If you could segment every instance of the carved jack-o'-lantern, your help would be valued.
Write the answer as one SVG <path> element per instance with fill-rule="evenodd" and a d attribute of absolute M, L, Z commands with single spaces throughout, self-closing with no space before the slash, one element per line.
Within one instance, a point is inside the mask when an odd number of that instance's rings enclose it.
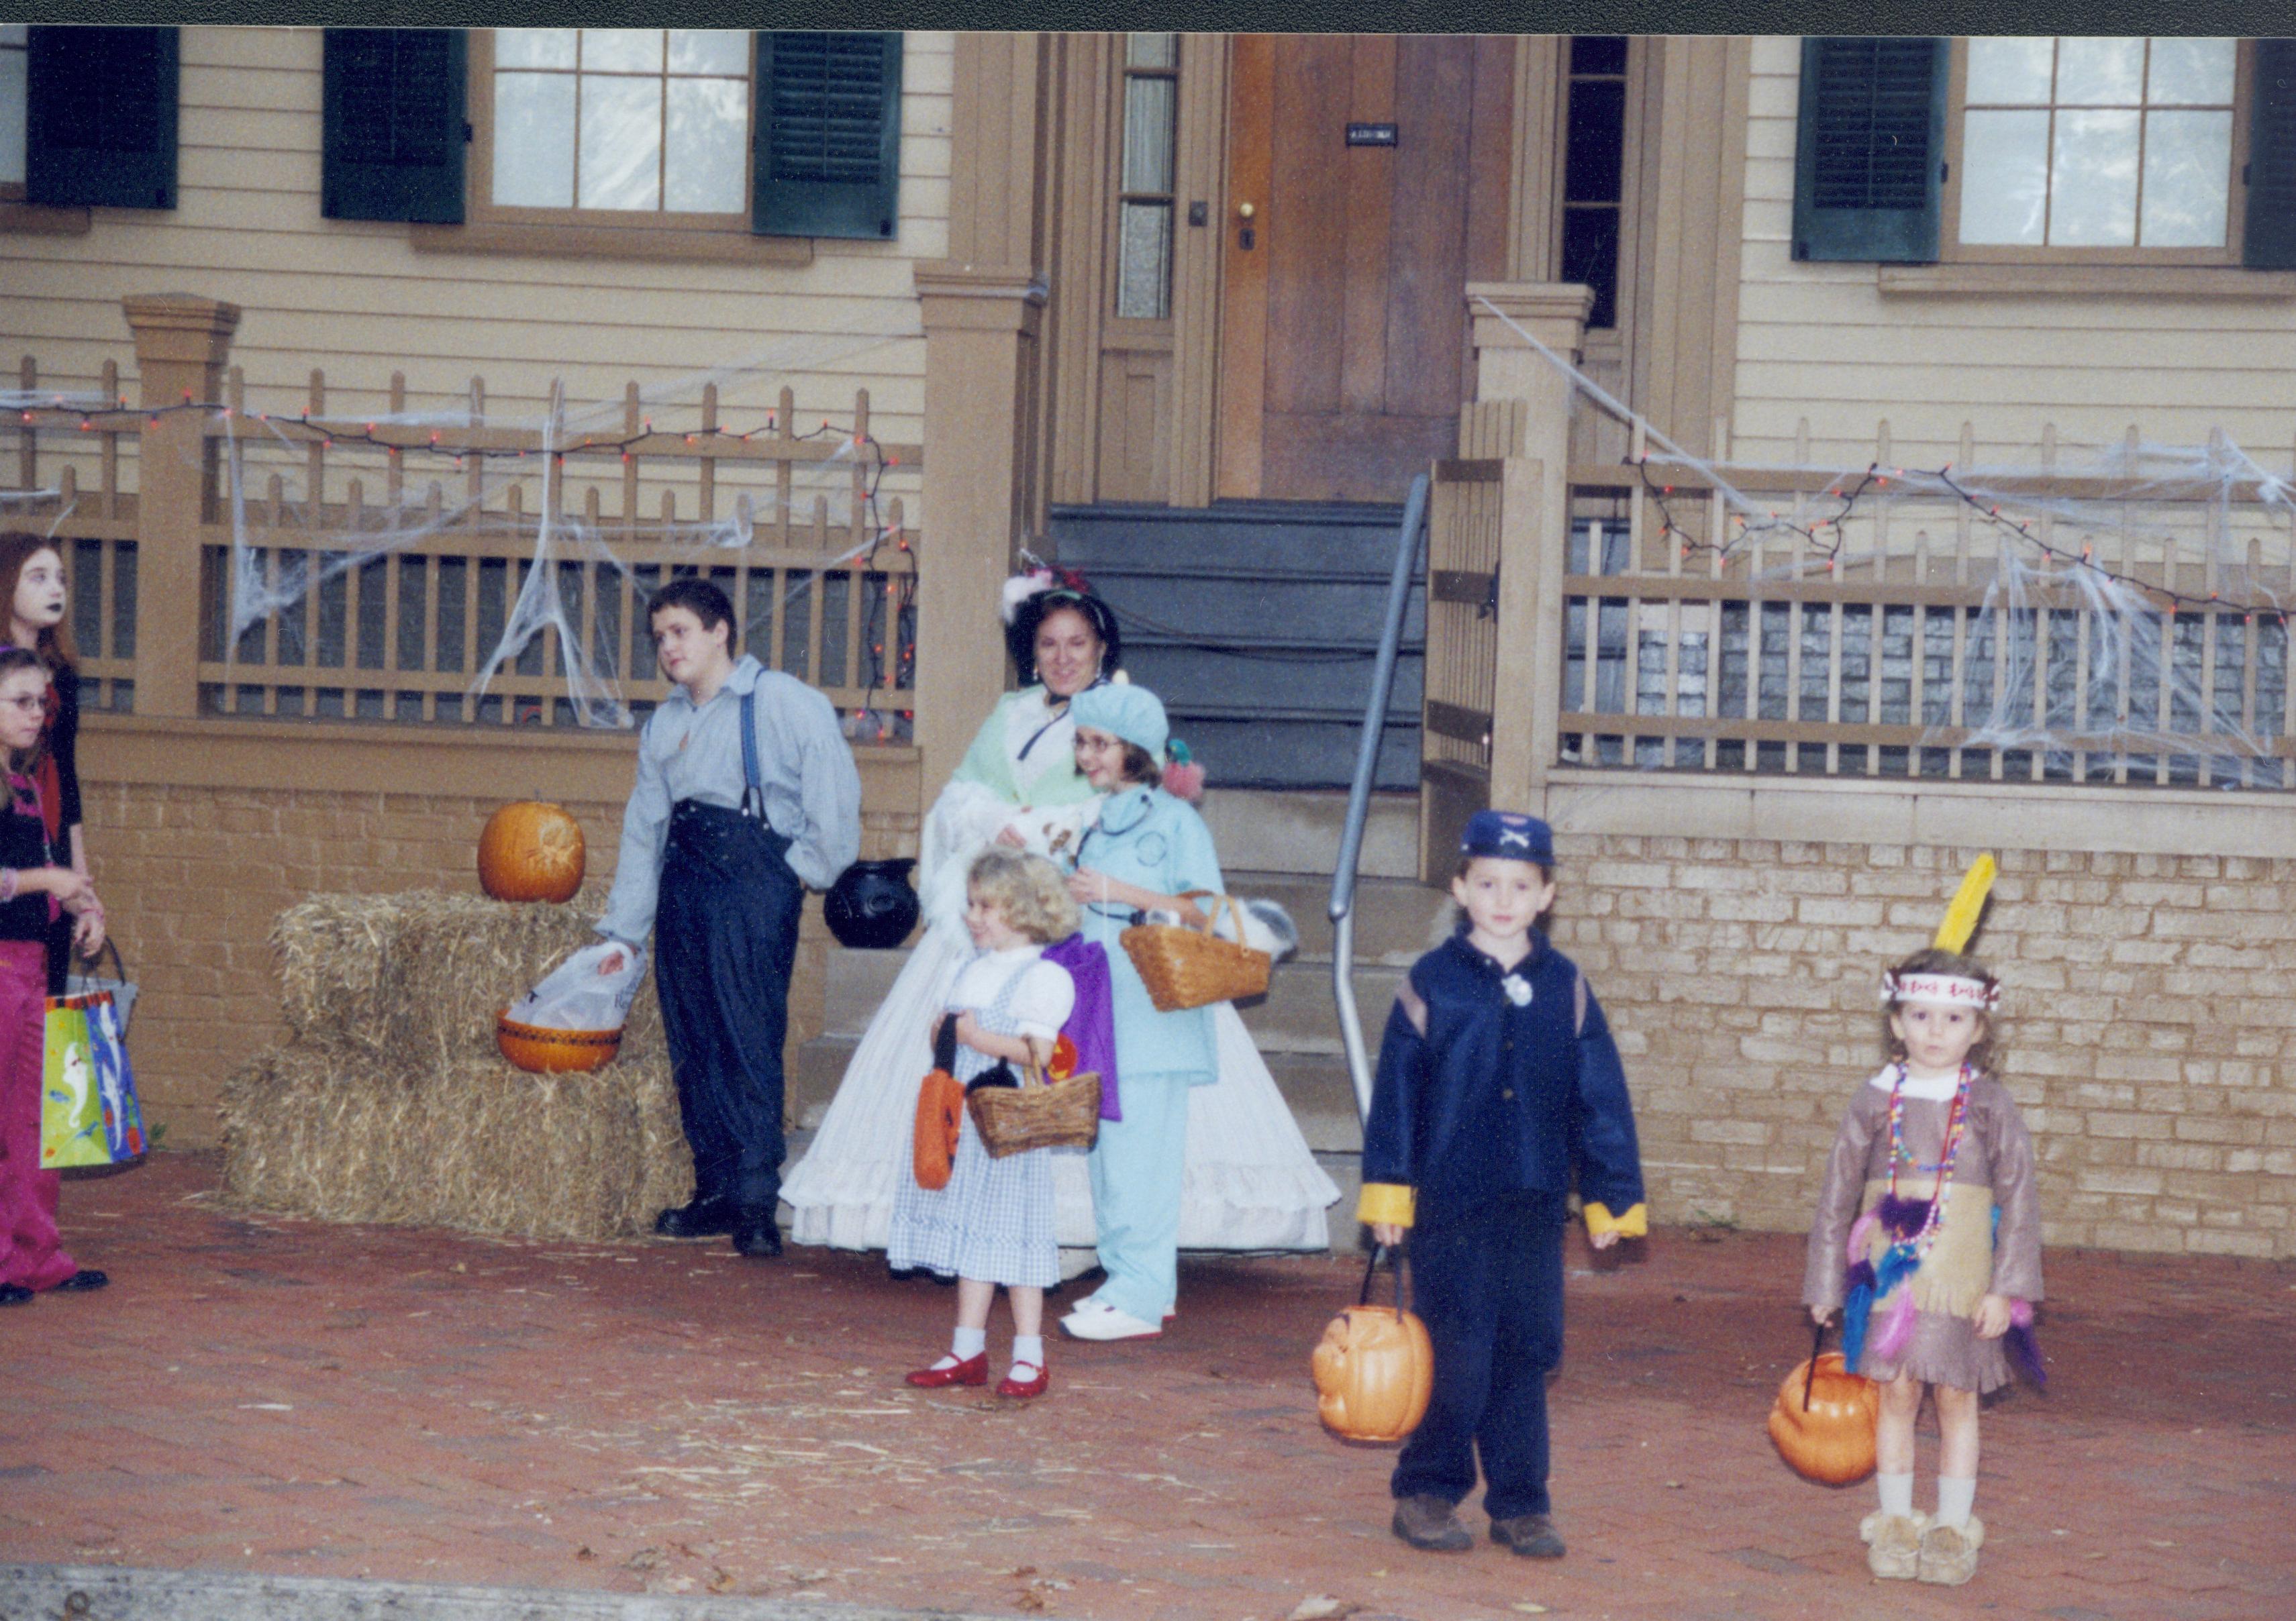
<path fill-rule="evenodd" d="M 1339 1436 L 1355 1440 L 1393 1441 L 1409 1435 L 1424 1417 L 1432 1389 L 1432 1352 L 1428 1334 L 1419 1317 L 1397 1306 L 1357 1305 L 1341 1312 L 1330 1323 L 1310 1357 L 1314 1380 L 1319 1393 L 1318 1410 L 1323 1422 Z"/>
<path fill-rule="evenodd" d="M 555 804 L 519 802 L 502 806 L 488 818 L 477 852 L 479 874 L 485 894 L 498 900 L 565 902 L 579 889 L 585 872 L 585 846 L 580 826 L 571 815 Z"/>
<path fill-rule="evenodd" d="M 1784 1380 L 1767 1422 L 1768 1432 L 1784 1461 L 1805 1478 L 1828 1485 L 1846 1485 L 1866 1478 L 1875 1470 L 1879 1387 L 1873 1381 L 1847 1371 L 1841 1354 L 1827 1353 L 1817 1358 L 1814 1374 L 1808 1361 L 1797 1366 Z"/>

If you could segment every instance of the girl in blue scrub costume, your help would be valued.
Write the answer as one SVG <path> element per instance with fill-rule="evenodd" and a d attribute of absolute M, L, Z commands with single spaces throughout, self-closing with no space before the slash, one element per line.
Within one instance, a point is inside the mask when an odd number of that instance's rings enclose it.
<path fill-rule="evenodd" d="M 1076 1339 L 1107 1340 L 1155 1336 L 1173 1309 L 1190 1088 L 1217 1080 L 1216 1044 L 1210 1007 L 1159 1012 L 1118 937 L 1144 911 L 1193 911 L 1193 903 L 1176 897 L 1191 889 L 1221 893 L 1225 888 L 1210 831 L 1194 808 L 1158 786 L 1169 729 L 1161 701 L 1139 686 L 1111 684 L 1081 692 L 1070 702 L 1078 771 L 1107 798 L 1079 847 L 1070 890 L 1082 906 L 1085 938 L 1104 946 L 1111 967 L 1121 1118 L 1103 1121 L 1090 1161 L 1099 1255 L 1107 1280 L 1061 1323 Z"/>

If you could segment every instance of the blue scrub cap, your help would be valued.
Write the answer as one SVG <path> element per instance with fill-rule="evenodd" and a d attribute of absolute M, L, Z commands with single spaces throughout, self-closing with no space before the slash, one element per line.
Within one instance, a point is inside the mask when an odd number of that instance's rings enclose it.
<path fill-rule="evenodd" d="M 1069 713 L 1075 725 L 1110 733 L 1141 748 L 1161 765 L 1168 736 L 1168 723 L 1163 705 L 1153 693 L 1136 684 L 1108 684 L 1089 688 L 1070 700 Z"/>

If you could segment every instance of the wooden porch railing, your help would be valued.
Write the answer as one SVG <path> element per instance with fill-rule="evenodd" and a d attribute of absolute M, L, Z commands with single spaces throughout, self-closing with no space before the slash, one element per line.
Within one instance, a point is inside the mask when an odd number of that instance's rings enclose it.
<path fill-rule="evenodd" d="M 1540 463 L 1521 454 L 1521 405 L 1499 400 L 1468 407 L 1459 461 L 1438 463 L 1431 538 L 1424 778 L 1431 837 L 1480 802 L 1529 803 L 1557 768 L 2031 783 L 2296 789 L 2296 701 L 2285 610 L 2296 604 L 2296 561 L 2284 487 L 2264 477 L 2078 475 L 2054 471 L 2055 430 L 2042 431 L 2042 470 L 1972 480 L 2021 510 L 1999 521 L 1991 505 L 1919 483 L 1868 489 L 1839 528 L 1829 521 L 1858 477 L 1798 467 L 1636 465 L 1646 446 L 1638 430 L 1625 463 L 1571 465 L 1569 533 L 1537 531 Z M 1737 526 L 1723 488 L 1773 502 L 1782 523 Z M 1979 453 L 1966 429 L 1954 466 L 1973 466 Z M 1890 465 L 1886 423 L 1874 459 Z"/>
<path fill-rule="evenodd" d="M 898 498 L 876 499 L 873 484 L 884 466 L 919 467 L 922 449 L 872 438 L 867 390 L 855 393 L 849 420 L 800 432 L 787 387 L 771 409 L 722 426 L 715 384 L 676 426 L 656 430 L 632 382 L 611 423 L 582 429 L 488 423 L 484 381 L 472 379 L 460 423 L 408 416 L 405 376 L 391 375 L 386 411 L 371 422 L 328 413 L 328 379 L 315 369 L 300 413 L 250 413 L 240 373 L 224 366 L 234 312 L 205 300 L 174 300 L 156 347 L 131 299 L 143 376 L 141 406 L 127 411 L 117 364 L 106 363 L 98 399 L 43 393 L 36 361 L 20 364 L 16 491 L 0 507 L 0 523 L 54 535 L 67 553 L 88 708 L 160 716 L 571 727 L 620 702 L 641 713 L 668 691 L 654 667 L 644 604 L 672 576 L 701 574 L 722 585 L 742 618 L 744 650 L 819 687 L 843 712 L 866 716 L 856 742 L 906 741 L 914 705 L 915 553 Z M 536 634 L 504 640 L 537 565 L 548 570 Z M 189 335 L 206 346 L 191 356 L 153 352 Z"/>

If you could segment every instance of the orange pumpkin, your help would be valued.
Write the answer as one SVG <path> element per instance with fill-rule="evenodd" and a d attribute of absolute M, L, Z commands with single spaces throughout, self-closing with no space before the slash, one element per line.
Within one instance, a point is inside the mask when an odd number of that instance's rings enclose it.
<path fill-rule="evenodd" d="M 583 881 L 586 862 L 584 839 L 579 824 L 573 816 L 554 803 L 515 802 L 501 806 L 488 818 L 477 851 L 479 874 L 485 894 L 500 901 L 562 903 L 575 895 Z"/>
<path fill-rule="evenodd" d="M 1879 1388 L 1874 1381 L 1847 1371 L 1841 1354 L 1827 1353 L 1816 1358 L 1814 1376 L 1808 1361 L 1798 1365 L 1784 1380 L 1767 1422 L 1768 1432 L 1784 1461 L 1805 1478 L 1828 1485 L 1848 1485 L 1865 1478 L 1875 1470 Z"/>
<path fill-rule="evenodd" d="M 948 1184 L 965 1107 L 965 1088 L 945 1069 L 937 1068 L 925 1076 L 919 1092 L 913 1140 L 913 1174 L 921 1188 L 939 1191 Z"/>
<path fill-rule="evenodd" d="M 599 1069 L 617 1057 L 621 1040 L 621 1029 L 607 1031 L 567 1031 L 532 1026 L 508 1019 L 506 1009 L 497 1020 L 497 1048 L 506 1060 L 521 1069 L 539 1073 L 581 1072 Z"/>
<path fill-rule="evenodd" d="M 1078 1057 L 1075 1044 L 1066 1032 L 1057 1035 L 1053 1052 L 1046 1067 L 1046 1076 L 1052 1080 L 1066 1080 L 1075 1073 Z"/>
<path fill-rule="evenodd" d="M 1335 1433 L 1348 1439 L 1385 1442 L 1401 1439 L 1417 1428 L 1430 1403 L 1432 1386 L 1432 1351 L 1428 1333 L 1419 1317 L 1398 1307 L 1360 1304 L 1343 1310 L 1330 1323 L 1310 1357 L 1321 1420 Z"/>

